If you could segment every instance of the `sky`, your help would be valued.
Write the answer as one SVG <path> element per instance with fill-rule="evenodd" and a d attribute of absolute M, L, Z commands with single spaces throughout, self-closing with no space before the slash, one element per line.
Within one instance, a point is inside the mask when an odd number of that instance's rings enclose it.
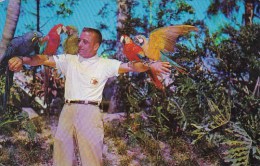
<path fill-rule="evenodd" d="M 65 18 L 61 17 L 55 17 L 55 8 L 41 8 L 40 11 L 41 20 L 40 21 L 41 27 L 41 31 L 45 36 L 51 28 L 55 25 L 59 23 L 66 25 L 73 25 L 77 27 L 81 31 L 83 27 L 89 27 L 96 28 L 98 27 L 97 23 L 102 21 L 108 23 L 111 29 L 116 29 L 116 17 L 109 13 L 106 18 L 102 18 L 97 16 L 97 14 L 102 7 L 108 2 L 114 4 L 115 10 L 117 6 L 116 5 L 116 1 L 112 0 L 80 0 L 73 8 L 72 6 L 73 14 Z M 36 21 L 36 15 L 35 17 L 36 9 L 36 4 L 35 0 L 27 0 L 27 4 L 22 0 L 21 7 L 21 11 L 18 23 L 15 34 L 15 36 L 21 35 L 29 31 L 27 27 L 31 25 L 35 25 Z M 6 16 L 6 8 L 8 4 L 9 0 L 1 0 L 0 5 L 0 34 L 2 34 L 5 22 Z M 110 39 L 112 36 L 108 33 L 102 33 L 104 39 Z M 61 0 L 56 0 L 56 3 L 63 1 Z M 0 39 L 3 37 L 1 35 Z M 66 37 L 65 35 L 61 37 Z"/>
<path fill-rule="evenodd" d="M 73 13 L 65 18 L 61 17 L 56 17 L 55 12 L 57 8 L 58 3 L 65 0 L 54 0 L 56 6 L 53 8 L 47 7 L 41 7 L 40 11 L 41 21 L 41 31 L 45 36 L 51 28 L 53 26 L 59 23 L 66 25 L 74 25 L 81 31 L 83 27 L 87 27 L 98 28 L 100 23 L 104 23 L 109 26 L 109 30 L 105 30 L 101 31 L 104 39 L 120 40 L 116 38 L 116 28 L 117 18 L 115 12 L 117 9 L 117 0 L 79 0 L 77 4 L 72 7 Z M 240 7 L 239 11 L 235 16 L 233 23 L 222 14 L 208 18 L 206 15 L 206 10 L 212 0 L 187 0 L 188 3 L 192 5 L 195 9 L 196 13 L 191 15 L 182 15 L 180 21 L 171 21 L 170 24 L 173 25 L 181 24 L 188 19 L 198 19 L 205 20 L 207 25 L 212 33 L 220 27 L 226 24 L 231 24 L 235 25 L 236 22 L 242 23 L 242 13 L 244 13 L 244 7 Z M 21 12 L 15 34 L 17 36 L 29 31 L 27 27 L 35 25 L 36 21 L 36 0 L 22 0 Z M 9 0 L 0 0 L 0 34 L 2 34 L 5 22 L 6 16 L 6 8 L 8 4 Z M 150 0 L 153 2 L 150 6 L 149 22 L 153 23 L 153 19 L 158 11 L 158 8 L 160 0 Z M 97 15 L 100 10 L 106 3 L 109 3 L 109 9 L 104 19 Z M 147 14 L 144 9 L 140 8 L 136 10 L 136 15 Z M 140 0 L 138 1 L 141 5 L 147 3 L 147 0 Z M 46 0 L 40 2 L 42 6 L 48 2 L 50 2 Z M 99 51 L 99 53 L 102 52 L 102 47 Z M 0 40 L 2 37 L 0 35 Z"/>

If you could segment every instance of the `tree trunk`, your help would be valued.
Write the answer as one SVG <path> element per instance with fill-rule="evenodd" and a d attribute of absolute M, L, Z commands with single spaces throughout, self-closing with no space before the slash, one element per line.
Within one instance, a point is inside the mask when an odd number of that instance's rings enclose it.
<path fill-rule="evenodd" d="M 253 22 L 254 10 L 253 0 L 245 0 L 245 12 L 244 17 L 245 25 L 252 25 Z"/>
<path fill-rule="evenodd" d="M 117 18 L 117 41 L 116 46 L 117 50 L 116 55 L 116 59 L 123 61 L 125 60 L 123 53 L 123 49 L 122 45 L 119 41 L 122 34 L 122 30 L 123 30 L 126 28 L 124 23 L 127 19 L 129 16 L 130 11 L 129 4 L 131 0 L 117 0 L 117 9 L 118 13 Z M 118 108 L 118 102 L 119 100 L 116 94 L 120 92 L 121 88 L 119 85 L 111 84 L 116 80 L 111 80 L 114 78 L 110 78 L 110 79 L 107 84 L 112 90 L 113 91 L 111 95 L 110 93 L 109 99 L 110 97 L 108 112 L 113 113 L 111 112 L 115 112 L 124 111 L 122 110 L 116 110 L 122 108 Z"/>
<path fill-rule="evenodd" d="M 37 27 L 36 29 L 39 33 L 40 31 L 40 0 L 36 0 L 36 13 L 37 11 L 36 18 L 36 27 Z M 33 69 L 33 83 L 35 83 L 36 79 L 36 72 L 38 67 L 36 66 L 34 66 Z M 35 51 L 36 51 L 36 54 L 40 53 L 39 52 L 39 48 L 37 47 Z M 32 99 L 36 96 L 32 95 Z"/>
<path fill-rule="evenodd" d="M 36 21 L 37 25 L 37 31 L 40 31 L 40 0 L 36 0 L 37 12 L 36 16 L 37 22 Z"/>
<path fill-rule="evenodd" d="M 124 23 L 124 21 L 128 18 L 130 10 L 128 5 L 127 2 L 129 0 L 118 0 L 117 2 L 118 8 L 117 6 L 118 11 L 117 24 L 117 30 L 120 31 L 120 30 L 125 28 Z M 120 34 L 117 35 L 118 39 L 120 38 Z"/>
<path fill-rule="evenodd" d="M 118 52 L 116 54 L 116 58 L 121 61 L 124 61 L 124 55 L 121 53 L 123 52 L 121 43 L 119 42 L 120 40 L 120 38 L 122 34 L 122 29 L 123 31 L 126 27 L 125 28 L 125 23 L 124 23 L 127 19 L 129 17 L 130 9 L 128 3 L 129 0 L 118 0 L 117 2 L 118 8 L 117 6 L 118 11 L 117 24 L 117 42 L 118 40 L 117 44 Z"/>
<path fill-rule="evenodd" d="M 20 12 L 20 10 L 21 0 L 9 0 L 8 9 L 7 8 L 7 13 L 4 30 L 3 31 L 2 39 L 0 45 L 0 62 L 2 61 L 3 57 L 4 54 L 9 43 L 14 36 L 14 35 L 16 28 Z"/>

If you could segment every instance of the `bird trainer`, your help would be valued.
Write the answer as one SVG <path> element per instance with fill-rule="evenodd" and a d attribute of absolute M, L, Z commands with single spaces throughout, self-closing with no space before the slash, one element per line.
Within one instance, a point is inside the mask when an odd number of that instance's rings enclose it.
<path fill-rule="evenodd" d="M 85 166 L 98 166 L 102 165 L 102 153 L 104 133 L 102 115 L 98 106 L 101 101 L 103 89 L 108 78 L 127 72 L 145 72 L 151 69 L 159 73 L 169 73 L 171 65 L 167 62 L 156 62 L 149 65 L 141 62 L 137 62 L 130 65 L 114 59 L 105 59 L 98 56 L 97 53 L 99 47 L 102 41 L 102 36 L 99 30 L 91 28 L 83 28 L 79 41 L 79 51 L 77 56 L 68 54 L 54 55 L 55 56 L 38 55 L 31 57 L 23 57 L 22 59 L 15 57 L 9 60 L 9 69 L 15 71 L 20 71 L 22 64 L 27 64 L 33 66 L 44 65 L 57 68 L 64 74 L 66 79 L 65 84 L 65 104 L 59 118 L 59 122 L 55 136 L 54 145 L 54 154 L 53 161 L 55 166 L 72 166 L 74 149 L 73 138 L 75 138 L 77 144 L 78 144 L 81 162 Z"/>

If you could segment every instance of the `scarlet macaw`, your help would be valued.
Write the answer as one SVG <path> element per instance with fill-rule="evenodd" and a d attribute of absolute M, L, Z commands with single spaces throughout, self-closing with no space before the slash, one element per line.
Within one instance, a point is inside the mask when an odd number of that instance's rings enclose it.
<path fill-rule="evenodd" d="M 66 27 L 61 24 L 58 24 L 51 28 L 51 29 L 47 35 L 40 41 L 41 46 L 40 49 L 40 54 L 48 55 L 51 56 L 56 54 L 61 40 L 60 36 L 62 33 L 66 31 Z M 48 90 L 49 85 L 50 71 L 48 67 L 44 67 L 44 103 L 46 103 L 48 104 L 47 100 Z"/>
<path fill-rule="evenodd" d="M 52 56 L 50 55 L 55 55 L 60 44 L 61 38 L 60 40 L 60 35 L 64 32 L 66 31 L 66 27 L 61 24 L 58 24 L 51 28 L 51 29 L 48 34 L 44 37 L 43 38 L 40 42 L 41 46 L 40 51 L 41 54 Z"/>
<path fill-rule="evenodd" d="M 142 48 L 134 43 L 130 37 L 126 35 L 122 35 L 120 39 L 120 42 L 123 43 L 123 52 L 126 56 L 129 61 L 133 63 L 135 62 L 146 61 L 148 61 L 143 59 L 145 59 L 145 55 Z M 165 88 L 164 87 L 158 78 L 156 72 L 153 70 L 147 70 L 148 74 L 151 79 L 151 80 L 157 88 L 161 89 Z"/>

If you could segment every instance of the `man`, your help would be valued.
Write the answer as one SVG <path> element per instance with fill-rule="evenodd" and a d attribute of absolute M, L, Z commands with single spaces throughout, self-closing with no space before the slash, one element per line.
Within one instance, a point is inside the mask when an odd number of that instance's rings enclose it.
<path fill-rule="evenodd" d="M 34 66 L 41 65 L 45 65 L 58 68 L 64 74 L 66 79 L 65 86 L 65 104 L 61 113 L 57 130 L 55 135 L 54 148 L 54 165 L 61 166 L 72 165 L 74 148 L 73 141 L 74 137 L 78 146 L 81 160 L 81 161 L 84 166 L 97 166 L 102 165 L 102 152 L 104 132 L 102 118 L 100 110 L 98 106 L 102 98 L 102 92 L 106 82 L 109 77 L 117 76 L 119 74 L 132 71 L 139 72 L 143 72 L 152 68 L 159 73 L 169 73 L 170 64 L 167 62 L 157 62 L 153 63 L 149 66 L 140 62 L 132 64 L 122 63 L 118 60 L 104 59 L 97 56 L 97 52 L 102 40 L 102 36 L 99 30 L 88 28 L 84 28 L 80 36 L 79 47 L 79 52 L 77 56 L 73 55 L 65 54 L 57 56 L 49 57 L 45 55 L 38 55 L 31 58 L 23 57 L 22 60 L 17 57 L 12 58 L 9 62 L 9 68 L 14 71 L 20 71 L 22 64 L 22 62 Z"/>

